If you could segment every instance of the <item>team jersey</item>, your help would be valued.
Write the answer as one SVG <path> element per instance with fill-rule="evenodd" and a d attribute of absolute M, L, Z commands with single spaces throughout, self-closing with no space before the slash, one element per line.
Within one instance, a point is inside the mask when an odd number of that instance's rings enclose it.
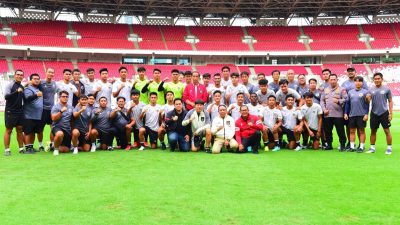
<path fill-rule="evenodd" d="M 112 86 L 112 93 L 117 92 L 118 89 L 122 86 L 124 87 L 122 88 L 117 96 L 118 97 L 124 97 L 126 102 L 127 101 L 130 99 L 130 95 L 132 88 L 132 82 L 127 80 L 124 82 L 120 79 L 118 79 Z"/>
<path fill-rule="evenodd" d="M 345 89 L 348 93 L 351 90 L 355 89 L 355 82 L 348 79 L 346 81 L 342 83 L 341 87 Z M 363 84 L 362 88 L 368 90 L 368 86 L 366 82 L 364 81 L 363 80 Z"/>
<path fill-rule="evenodd" d="M 164 114 L 165 115 L 169 112 L 173 110 L 174 110 L 174 104 L 170 105 L 168 104 L 163 105 L 161 107 L 162 111 Z"/>
<path fill-rule="evenodd" d="M 212 87 L 207 88 L 208 94 L 209 92 L 209 97 L 212 103 L 214 102 L 213 97 L 213 93 L 217 90 L 219 90 L 221 93 L 221 104 L 225 104 L 225 97 L 226 91 L 223 86 L 217 87 L 216 88 L 214 84 Z"/>
<path fill-rule="evenodd" d="M 348 99 L 346 103 L 345 110 L 349 117 L 360 116 L 368 115 L 369 111 L 369 103 L 366 102 L 366 97 L 369 93 L 369 91 L 365 89 L 359 89 L 361 90 L 353 89 L 348 92 Z"/>
<path fill-rule="evenodd" d="M 85 88 L 87 94 L 94 94 L 95 86 L 96 86 L 96 82 L 95 80 L 91 81 L 88 79 L 83 79 L 82 82 L 84 84 Z"/>
<path fill-rule="evenodd" d="M 96 101 L 95 106 L 98 107 L 99 105 L 99 99 L 102 97 L 106 97 L 107 99 L 107 107 L 110 107 L 112 102 L 112 97 L 111 99 L 112 93 L 112 86 L 111 84 L 107 82 L 105 83 L 100 80 L 96 83 L 95 88 L 94 90 L 96 91 L 99 87 L 101 88 L 99 92 L 98 90 L 96 97 Z"/>
<path fill-rule="evenodd" d="M 261 90 L 258 90 L 256 93 L 256 94 L 258 98 L 259 103 L 262 104 L 267 104 L 268 102 L 268 98 L 271 96 L 275 96 L 275 92 L 271 90 L 268 89 L 266 93 L 262 93 Z"/>
<path fill-rule="evenodd" d="M 211 121 L 218 116 L 219 116 L 219 112 L 218 109 L 219 105 L 213 104 L 209 104 L 207 107 L 207 112 L 210 111 L 210 115 Z M 211 112 L 210 110 L 211 107 Z"/>
<path fill-rule="evenodd" d="M 297 89 L 299 86 L 299 85 L 298 81 L 291 81 L 293 82 L 289 82 L 288 87 L 292 89 L 297 90 Z"/>
<path fill-rule="evenodd" d="M 232 103 L 234 104 L 230 104 L 227 110 L 229 112 L 230 110 L 230 114 L 231 116 L 235 121 L 241 116 L 240 109 L 241 106 L 236 103 Z"/>
<path fill-rule="evenodd" d="M 263 121 L 264 125 L 268 127 L 270 129 L 272 129 L 276 123 L 280 120 L 282 120 L 282 115 L 281 111 L 275 108 L 272 109 L 268 107 L 264 107 L 264 109 L 262 113 Z"/>
<path fill-rule="evenodd" d="M 168 91 L 172 91 L 174 94 L 174 98 L 182 98 L 183 93 L 185 88 L 185 85 L 183 83 L 179 82 L 177 83 L 169 82 L 165 84 L 164 83 L 164 88 L 165 94 Z"/>
<path fill-rule="evenodd" d="M 57 86 L 55 81 L 51 81 L 50 83 L 47 83 L 46 80 L 42 80 L 41 83 L 40 88 L 43 94 L 43 109 L 46 110 L 51 110 L 52 106 L 53 107 L 55 100 L 55 95 L 57 90 Z"/>
<path fill-rule="evenodd" d="M 107 107 L 106 108 L 102 108 L 98 107 L 100 108 L 96 108 L 92 111 L 92 115 L 91 120 L 95 129 L 99 130 L 105 133 L 109 133 L 112 128 L 112 122 L 110 118 L 110 113 L 112 112 L 111 108 Z M 101 110 L 100 111 L 100 112 L 97 111 Z"/>
<path fill-rule="evenodd" d="M 130 117 L 135 119 L 135 128 L 138 129 L 144 126 L 143 124 L 143 120 L 140 119 L 140 115 L 143 109 L 146 105 L 145 103 L 139 101 L 139 103 L 132 108 L 131 111 Z M 127 104 L 125 104 L 129 107 L 130 107 L 132 103 L 132 101 L 131 101 Z"/>
<path fill-rule="evenodd" d="M 228 94 L 230 95 L 229 104 L 232 104 L 237 102 L 237 94 L 240 93 L 244 93 L 246 98 L 246 94 L 250 94 L 249 93 L 246 87 L 242 84 L 239 84 L 236 86 L 231 85 L 227 87 L 226 92 L 227 96 Z"/>
<path fill-rule="evenodd" d="M 153 106 L 151 105 L 147 105 L 144 107 L 143 107 L 142 111 L 143 113 L 146 109 L 145 116 L 145 121 L 144 125 L 154 131 L 158 131 L 159 125 L 159 115 L 161 110 L 161 106 L 157 104 Z"/>
<path fill-rule="evenodd" d="M 255 105 L 255 106 L 250 103 L 247 103 L 249 104 L 245 104 L 247 105 L 249 109 L 249 113 L 252 115 L 258 116 L 262 116 L 262 112 L 264 109 L 264 107 L 260 104 Z"/>
<path fill-rule="evenodd" d="M 285 107 L 282 108 L 282 121 L 283 121 L 282 125 L 286 128 L 293 131 L 299 120 L 300 122 L 303 118 L 303 116 L 300 110 L 296 110 L 296 108 L 288 109 L 286 105 Z"/>
<path fill-rule="evenodd" d="M 73 111 L 74 108 L 70 105 L 67 104 L 65 107 L 67 107 L 67 110 L 62 113 L 61 113 L 61 117 L 59 120 L 55 121 L 52 122 L 52 128 L 56 127 L 61 129 L 65 131 L 70 133 L 71 131 L 71 122 Z M 54 114 L 60 112 L 62 111 L 61 110 L 64 106 L 59 103 L 57 103 L 52 107 L 51 114 Z"/>
<path fill-rule="evenodd" d="M 85 110 L 76 118 L 75 119 L 74 124 L 74 128 L 79 130 L 87 132 L 89 129 L 89 125 L 92 115 L 92 108 L 87 106 Z M 73 111 L 74 112 L 78 112 L 81 110 L 82 106 L 76 106 Z"/>
<path fill-rule="evenodd" d="M 38 98 L 37 94 L 40 90 L 39 91 L 39 87 L 35 87 L 32 85 L 30 85 L 24 89 L 24 100 L 25 98 L 24 105 L 24 113 L 25 119 L 40 120 L 41 120 L 42 116 L 43 108 L 43 96 Z"/>
<path fill-rule="evenodd" d="M 302 95 L 303 97 L 305 93 L 309 91 L 309 87 L 308 85 L 304 85 L 304 86 L 299 85 L 297 89 L 293 89 L 296 90 L 302 98 Z"/>
<path fill-rule="evenodd" d="M 276 93 L 279 91 L 280 87 L 279 83 L 271 82 L 269 83 L 268 84 L 268 89 L 272 90 Z"/>
<path fill-rule="evenodd" d="M 286 94 L 284 93 L 280 90 L 276 93 L 276 101 L 282 105 L 280 106 L 286 106 L 286 96 L 290 94 L 294 96 L 295 100 L 297 100 L 301 99 L 301 97 L 299 93 L 297 91 L 290 88 L 288 88 Z M 296 102 L 294 106 L 296 107 Z"/>
<path fill-rule="evenodd" d="M 392 94 L 390 89 L 386 86 L 380 86 L 379 88 L 374 85 L 370 88 L 370 92 L 372 97 L 372 106 L 371 110 L 374 114 L 379 116 L 388 111 L 388 100 L 392 100 Z"/>
<path fill-rule="evenodd" d="M 158 91 L 158 89 L 161 83 L 161 80 L 160 83 L 156 83 L 156 81 L 154 81 L 152 82 L 148 85 L 148 90 L 147 95 L 148 95 L 152 92 L 158 93 L 157 94 L 157 104 L 162 105 L 166 104 L 165 103 L 165 100 L 164 91 Z"/>
<path fill-rule="evenodd" d="M 134 88 L 140 92 L 140 96 L 139 101 L 144 103 L 147 104 L 149 103 L 149 101 L 147 93 L 142 93 L 142 91 L 143 87 L 147 84 L 148 80 L 146 78 L 143 80 L 137 79 L 135 84 Z"/>
<path fill-rule="evenodd" d="M 115 117 L 112 122 L 113 126 L 120 130 L 123 129 L 125 129 L 125 126 L 131 122 L 130 120 L 130 116 L 127 113 L 128 110 L 125 107 L 118 112 L 117 112 Z"/>
<path fill-rule="evenodd" d="M 57 92 L 59 95 L 59 92 L 63 91 L 67 91 L 69 96 L 68 101 L 68 105 L 71 105 L 71 107 L 73 103 L 73 99 L 74 93 L 76 93 L 78 91 L 76 87 L 71 83 L 66 83 L 63 81 L 59 81 L 56 86 L 57 88 Z"/>
<path fill-rule="evenodd" d="M 319 120 L 318 116 L 321 115 L 322 115 L 322 109 L 320 105 L 313 103 L 311 107 L 308 107 L 305 103 L 301 108 L 301 112 L 304 119 L 308 122 L 310 129 L 314 130 L 318 130 L 318 125 Z"/>

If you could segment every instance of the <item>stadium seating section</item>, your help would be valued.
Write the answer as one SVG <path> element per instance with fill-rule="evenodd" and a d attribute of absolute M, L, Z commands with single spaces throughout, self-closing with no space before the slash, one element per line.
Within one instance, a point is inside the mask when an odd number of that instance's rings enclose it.
<path fill-rule="evenodd" d="M 139 44 L 139 49 L 154 50 L 193 50 L 192 44 L 185 42 L 185 36 L 191 34 L 196 36 L 200 41 L 194 45 L 197 51 L 250 51 L 251 47 L 247 44 L 242 42 L 242 38 L 247 34 L 254 37 L 256 41 L 253 45 L 254 51 L 307 51 L 306 45 L 297 41 L 302 32 L 313 40 L 310 44 L 311 50 L 350 50 L 369 49 L 365 43 L 358 40 L 360 33 L 364 32 L 374 38 L 370 43 L 372 49 L 385 49 L 399 46 L 400 24 L 394 24 L 342 25 L 329 26 L 279 27 L 246 27 L 196 26 L 192 27 L 176 26 L 135 25 L 119 24 L 109 24 L 74 22 L 69 23 L 60 21 L 26 22 L 17 22 L 9 21 L 8 26 L 18 33 L 12 37 L 12 43 L 16 45 L 25 45 L 59 47 L 73 47 L 73 42 L 65 37 L 69 29 L 79 33 L 82 37 L 77 42 L 79 48 L 135 49 L 135 45 L 127 39 L 130 33 L 138 34 L 142 40 Z M 4 36 L 0 36 L 0 44 L 8 44 L 7 40 Z"/>

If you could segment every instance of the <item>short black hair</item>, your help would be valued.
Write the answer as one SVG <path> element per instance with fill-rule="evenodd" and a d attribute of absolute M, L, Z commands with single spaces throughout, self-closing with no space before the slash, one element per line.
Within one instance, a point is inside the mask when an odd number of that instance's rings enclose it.
<path fill-rule="evenodd" d="M 257 76 L 258 77 L 259 76 L 263 76 L 265 79 L 266 74 L 265 76 L 265 73 L 261 72 L 262 73 L 258 73 Z"/>
<path fill-rule="evenodd" d="M 177 69 L 172 69 L 171 71 L 171 75 L 173 73 L 178 73 L 179 75 L 180 71 Z"/>
<path fill-rule="evenodd" d="M 63 94 L 65 94 L 69 96 L 69 93 L 67 91 L 63 90 L 59 92 L 58 95 L 61 96 Z"/>
<path fill-rule="evenodd" d="M 329 72 L 329 74 L 332 74 L 330 69 L 326 68 L 327 69 L 323 69 L 322 72 L 322 73 L 327 72 Z"/>
<path fill-rule="evenodd" d="M 126 101 L 125 97 L 121 96 L 118 96 L 116 99 L 116 101 L 119 101 L 119 99 L 124 99 L 122 100 Z"/>
<path fill-rule="evenodd" d="M 157 96 L 159 95 L 155 92 L 152 92 L 148 95 L 150 96 L 154 95 Z"/>
<path fill-rule="evenodd" d="M 230 74 L 230 77 L 239 77 L 239 74 L 236 72 L 234 72 Z"/>
<path fill-rule="evenodd" d="M 218 106 L 218 112 L 220 108 L 223 107 L 227 108 L 227 106 L 223 104 L 222 104 Z"/>
<path fill-rule="evenodd" d="M 125 69 L 127 72 L 128 70 L 125 66 L 121 66 L 118 70 L 118 72 L 122 72 L 120 71 Z"/>
<path fill-rule="evenodd" d="M 268 101 L 270 98 L 274 98 L 275 102 L 276 100 L 276 96 L 274 95 L 269 95 L 268 97 Z"/>
<path fill-rule="evenodd" d="M 313 98 L 314 96 L 315 95 L 311 92 L 309 91 L 304 94 L 304 98 Z"/>
<path fill-rule="evenodd" d="M 185 71 L 184 74 L 184 76 L 190 76 L 188 75 L 192 76 L 192 72 L 190 71 Z"/>
<path fill-rule="evenodd" d="M 299 74 L 298 77 L 299 79 L 300 76 L 304 76 L 305 77 L 307 75 L 303 74 Z"/>
<path fill-rule="evenodd" d="M 216 90 L 213 92 L 213 96 L 218 93 L 222 95 L 222 92 L 220 90 Z"/>
<path fill-rule="evenodd" d="M 95 98 L 94 94 L 91 93 L 87 95 L 88 99 L 90 97 L 94 97 Z"/>
<path fill-rule="evenodd" d="M 204 73 L 203 76 L 203 78 L 206 77 L 210 78 L 211 76 L 211 74 L 209 73 Z"/>
<path fill-rule="evenodd" d="M 95 72 L 96 71 L 92 68 L 88 68 L 86 71 L 87 73 L 91 72 Z"/>
<path fill-rule="evenodd" d="M 72 73 L 71 69 L 64 69 L 63 71 L 63 75 L 65 72 L 69 72 Z"/>
<path fill-rule="evenodd" d="M 354 79 L 354 81 L 359 81 L 363 82 L 364 80 L 362 76 L 356 76 Z"/>
<path fill-rule="evenodd" d="M 104 100 L 108 101 L 107 97 L 103 96 L 99 98 L 99 103 L 101 99 L 106 99 Z"/>
<path fill-rule="evenodd" d="M 82 72 L 78 69 L 74 69 L 73 68 L 72 73 L 77 72 L 81 73 Z"/>
<path fill-rule="evenodd" d="M 147 70 L 143 67 L 139 67 L 137 70 L 137 72 L 144 72 Z"/>
<path fill-rule="evenodd" d="M 102 72 L 107 72 L 108 74 L 108 69 L 106 68 L 101 68 L 99 71 L 100 75 Z"/>
<path fill-rule="evenodd" d="M 32 80 L 34 76 L 35 77 L 36 76 L 37 78 L 38 76 L 40 80 L 40 78 L 39 74 L 35 73 L 34 73 L 30 75 L 29 79 Z"/>
<path fill-rule="evenodd" d="M 285 100 L 287 100 L 289 98 L 293 98 L 294 100 L 294 96 L 292 94 L 288 94 L 287 96 L 286 94 Z"/>
<path fill-rule="evenodd" d="M 289 83 L 287 79 L 282 79 L 279 81 L 279 85 L 282 85 L 287 84 L 288 86 Z"/>
<path fill-rule="evenodd" d="M 131 96 L 134 95 L 140 95 L 140 91 L 139 91 L 136 89 L 132 89 L 131 92 Z"/>
<path fill-rule="evenodd" d="M 154 68 L 153 71 L 153 73 L 157 71 L 160 73 L 161 73 L 161 70 L 157 68 Z"/>
<path fill-rule="evenodd" d="M 280 70 L 275 69 L 275 70 L 272 71 L 271 74 L 272 75 L 277 72 L 278 72 L 279 76 L 280 74 Z"/>
<path fill-rule="evenodd" d="M 174 103 L 175 105 L 176 101 L 180 101 L 182 104 L 183 100 L 180 98 L 176 98 L 174 99 Z"/>
<path fill-rule="evenodd" d="M 337 78 L 337 75 L 335 74 L 330 74 L 329 77 L 332 77 L 333 76 Z"/>
<path fill-rule="evenodd" d="M 240 76 L 242 77 L 244 75 L 249 76 L 249 72 L 248 71 L 245 71 L 241 72 Z"/>
<path fill-rule="evenodd" d="M 268 85 L 268 80 L 266 79 L 262 79 L 258 82 L 259 86 L 264 85 Z"/>
<path fill-rule="evenodd" d="M 222 72 L 224 69 L 228 69 L 229 73 L 230 71 L 230 67 L 228 66 L 223 66 L 221 69 Z"/>
<path fill-rule="evenodd" d="M 243 95 L 244 97 L 244 93 L 242 92 L 238 92 L 236 95 L 237 98 L 239 95 Z"/>
<path fill-rule="evenodd" d="M 311 81 L 316 81 L 314 82 L 318 83 L 316 79 L 314 78 L 310 78 L 308 82 L 310 85 Z"/>
<path fill-rule="evenodd" d="M 199 99 L 195 101 L 195 105 L 199 104 L 204 105 L 204 101 L 200 99 Z"/>
<path fill-rule="evenodd" d="M 83 94 L 81 94 L 79 98 L 80 99 L 88 99 L 88 96 Z"/>
<path fill-rule="evenodd" d="M 168 93 L 172 93 L 170 94 L 174 95 L 174 92 L 172 91 L 168 91 L 165 93 L 165 97 Z"/>
<path fill-rule="evenodd" d="M 212 76 L 214 77 L 218 76 L 221 77 L 221 74 L 220 73 L 216 73 Z"/>
<path fill-rule="evenodd" d="M 383 78 L 383 74 L 379 72 L 373 74 L 373 78 L 377 76 L 381 76 L 379 77 Z"/>

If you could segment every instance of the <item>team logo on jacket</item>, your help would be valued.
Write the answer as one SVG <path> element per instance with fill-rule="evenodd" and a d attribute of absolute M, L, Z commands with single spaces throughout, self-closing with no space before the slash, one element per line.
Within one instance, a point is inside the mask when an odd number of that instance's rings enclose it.
<path fill-rule="evenodd" d="M 359 93 L 359 97 L 363 97 L 363 93 Z"/>
<path fill-rule="evenodd" d="M 226 121 L 226 123 L 229 127 L 230 124 L 230 121 Z"/>
<path fill-rule="evenodd" d="M 203 123 L 205 119 L 204 117 L 200 117 L 200 119 Z"/>

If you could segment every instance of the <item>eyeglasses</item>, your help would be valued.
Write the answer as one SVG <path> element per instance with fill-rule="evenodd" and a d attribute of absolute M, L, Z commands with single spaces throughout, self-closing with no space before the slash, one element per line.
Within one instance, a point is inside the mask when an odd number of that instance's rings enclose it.
<path fill-rule="evenodd" d="M 63 95 L 65 96 L 60 96 L 60 98 L 69 98 L 69 96 L 67 96 Z"/>

